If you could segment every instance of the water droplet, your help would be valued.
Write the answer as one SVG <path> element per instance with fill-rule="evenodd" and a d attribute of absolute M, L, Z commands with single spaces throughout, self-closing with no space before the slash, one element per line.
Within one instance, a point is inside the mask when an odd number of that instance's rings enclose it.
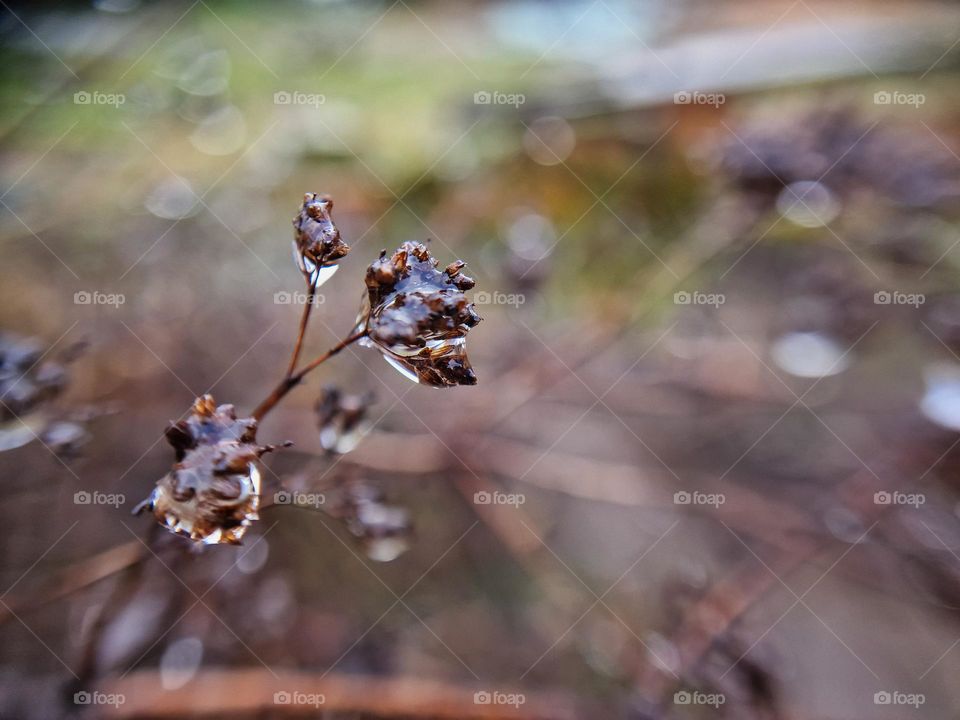
<path fill-rule="evenodd" d="M 269 556 L 269 545 L 267 540 L 261 536 L 258 538 L 250 538 L 249 542 L 245 541 L 245 547 L 240 550 L 240 554 L 236 561 L 236 567 L 242 573 L 250 575 L 254 574 L 264 567 Z"/>
<path fill-rule="evenodd" d="M 809 181 L 799 181 L 787 185 L 779 194 L 776 202 L 777 210 L 786 218 L 803 227 L 813 228 L 827 225 L 836 218 L 840 211 L 840 204 L 833 192 L 822 183 Z"/>
<path fill-rule="evenodd" d="M 328 265 L 318 268 L 316 264 L 300 253 L 300 252 L 295 240 L 292 245 L 293 249 L 293 258 L 299 269 L 305 274 L 310 276 L 311 281 L 315 281 L 317 289 L 321 286 L 336 274 L 339 267 L 337 264 Z"/>
<path fill-rule="evenodd" d="M 771 354 L 773 360 L 783 370 L 797 377 L 814 378 L 836 375 L 847 369 L 850 363 L 850 355 L 844 353 L 837 343 L 825 335 L 815 332 L 795 332 L 783 335 L 772 345 Z"/>
<path fill-rule="evenodd" d="M 160 660 L 160 672 L 161 684 L 164 690 L 174 690 L 184 686 L 193 678 L 199 668 L 203 655 L 203 644 L 201 640 L 195 637 L 177 639 L 166 648 Z"/>
<path fill-rule="evenodd" d="M 196 57 L 181 74 L 178 80 L 178 88 L 192 95 L 207 96 L 219 94 L 227 90 L 230 71 L 230 60 L 226 51 L 219 50 L 204 53 Z"/>
<path fill-rule="evenodd" d="M 188 181 L 180 176 L 173 176 L 159 183 L 151 192 L 145 200 L 145 206 L 147 210 L 157 217 L 176 220 L 186 218 L 196 214 L 201 208 L 197 195 Z"/>
<path fill-rule="evenodd" d="M 412 369 L 397 358 L 390 355 L 384 354 L 384 359 L 404 377 L 414 382 L 419 384 L 420 380 L 417 374 Z"/>
<path fill-rule="evenodd" d="M 37 415 L 24 418 L 16 419 L 0 424 L 0 452 L 12 450 L 23 446 L 36 439 L 43 426 L 43 420 Z"/>
<path fill-rule="evenodd" d="M 207 154 L 216 156 L 234 153 L 242 147 L 246 138 L 246 124 L 243 116 L 239 109 L 231 104 L 211 113 L 202 120 L 190 136 L 191 143 L 199 150 Z"/>
<path fill-rule="evenodd" d="M 921 411 L 931 421 L 943 427 L 953 430 L 960 431 L 960 366 L 949 364 L 937 364 L 928 367 L 924 371 L 926 390 L 920 404 Z"/>
<path fill-rule="evenodd" d="M 574 130 L 563 118 L 555 116 L 548 116 L 536 119 L 527 130 L 523 137 L 523 144 L 524 148 L 533 161 L 541 165 L 550 166 L 560 164 L 569 157 L 576 144 L 576 138 Z"/>
<path fill-rule="evenodd" d="M 556 240 L 556 232 L 552 223 L 545 217 L 534 212 L 526 212 L 511 223 L 507 231 L 507 242 L 512 252 L 523 260 L 537 261 L 549 253 Z"/>

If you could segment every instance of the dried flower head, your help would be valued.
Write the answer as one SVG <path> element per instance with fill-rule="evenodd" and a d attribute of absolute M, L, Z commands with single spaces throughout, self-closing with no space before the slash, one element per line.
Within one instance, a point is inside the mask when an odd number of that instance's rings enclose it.
<path fill-rule="evenodd" d="M 360 540 L 368 557 L 373 560 L 381 562 L 388 562 L 397 558 L 409 548 L 409 540 L 412 530 L 408 511 L 402 507 L 386 504 L 383 491 L 367 482 L 355 479 L 344 486 L 340 501 L 335 513 L 345 524 L 350 533 Z"/>
<path fill-rule="evenodd" d="M 2 332 L 0 336 L 0 451 L 10 450 L 27 444 L 41 435 L 50 421 L 50 404 L 63 393 L 67 385 L 68 375 L 64 365 L 53 360 L 42 360 L 44 349 L 40 342 L 33 338 L 27 338 L 11 333 Z"/>
<path fill-rule="evenodd" d="M 329 452 L 343 454 L 352 451 L 368 431 L 371 425 L 368 415 L 368 410 L 373 401 L 372 392 L 359 395 L 346 395 L 334 386 L 328 386 L 323 389 L 315 407 L 320 435 L 320 442 L 323 448 Z"/>
<path fill-rule="evenodd" d="M 0 420 L 6 420 L 29 412 L 39 405 L 60 395 L 67 385 L 67 374 L 63 365 L 53 361 L 40 362 L 44 350 L 39 342 L 33 338 L 25 338 L 4 332 L 0 336 L 0 397 L 3 403 L 0 407 Z"/>
<path fill-rule="evenodd" d="M 228 543 L 238 544 L 249 526 L 257 519 L 260 500 L 260 477 L 259 458 L 273 447 L 256 445 L 257 421 L 251 418 L 238 419 L 232 405 L 216 406 L 212 396 L 205 395 L 196 399 L 187 419 L 172 425 L 166 432 L 167 441 L 175 448 L 177 461 L 169 473 L 160 480 L 151 495 L 134 510 L 135 514 L 149 508 L 161 524 L 173 532 L 206 544 Z"/>
<path fill-rule="evenodd" d="M 294 257 L 301 272 L 312 282 L 319 286 L 333 275 L 337 268 L 336 262 L 348 254 L 351 248 L 341 240 L 340 233 L 332 218 L 333 201 L 329 198 L 316 193 L 306 193 L 300 211 L 292 221 L 295 229 L 293 245 Z"/>
<path fill-rule="evenodd" d="M 481 319 L 463 293 L 476 283 L 461 272 L 465 264 L 460 261 L 453 262 L 442 271 L 437 269 L 438 262 L 421 243 L 405 242 L 389 257 L 385 250 L 368 268 L 366 275 L 367 295 L 358 320 L 357 331 L 367 331 L 362 343 L 377 347 L 400 372 L 414 381 L 435 387 L 476 384 L 477 378 L 469 363 L 465 348 L 466 335 Z"/>

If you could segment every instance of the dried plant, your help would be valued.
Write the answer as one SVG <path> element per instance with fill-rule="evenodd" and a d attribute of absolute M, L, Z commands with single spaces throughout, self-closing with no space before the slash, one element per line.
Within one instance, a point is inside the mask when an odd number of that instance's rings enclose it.
<path fill-rule="evenodd" d="M 344 394 L 335 386 L 326 386 L 317 401 L 315 408 L 318 424 L 320 443 L 323 448 L 330 453 L 343 454 L 348 453 L 357 446 L 371 426 L 368 410 L 374 399 L 372 393 L 357 395 Z"/>
<path fill-rule="evenodd" d="M 45 359 L 47 353 L 38 340 L 6 332 L 0 334 L 0 452 L 17 448 L 37 439 L 63 459 L 72 459 L 91 437 L 81 422 L 97 414 L 94 410 L 87 411 L 85 418 L 59 417 L 54 405 L 68 387 L 69 377 L 67 366 L 83 348 L 82 344 L 72 347 L 59 360 Z"/>
<path fill-rule="evenodd" d="M 251 418 L 237 419 L 233 405 L 216 406 L 212 396 L 206 395 L 196 400 L 187 419 L 173 425 L 166 431 L 166 437 L 175 450 L 177 462 L 169 473 L 160 480 L 151 495 L 134 512 L 150 506 L 159 521 L 170 530 L 205 544 L 238 543 L 247 529 L 258 517 L 261 487 L 261 474 L 258 465 L 259 458 L 273 447 L 256 445 L 257 421 Z"/>
<path fill-rule="evenodd" d="M 333 515 L 344 522 L 350 533 L 360 540 L 368 557 L 374 560 L 385 562 L 391 561 L 407 550 L 412 527 L 408 511 L 404 508 L 388 504 L 382 490 L 362 480 L 351 480 L 343 486 L 340 497 L 333 510 Z"/>
<path fill-rule="evenodd" d="M 366 278 L 368 293 L 358 318 L 355 333 L 364 333 L 363 344 L 376 347 L 393 366 L 412 380 L 436 387 L 476 384 L 477 380 L 466 356 L 465 343 L 467 332 L 479 323 L 480 317 L 463 293 L 474 286 L 474 280 L 461 273 L 464 263 L 459 261 L 452 263 L 442 272 L 437 270 L 438 262 L 421 243 L 406 242 L 388 258 L 385 251 L 368 268 Z"/>
<path fill-rule="evenodd" d="M 284 377 L 248 417 L 239 419 L 232 405 L 217 406 L 209 394 L 196 400 L 187 418 L 170 426 L 166 437 L 175 450 L 176 463 L 135 511 L 151 510 L 161 526 L 203 544 L 238 543 L 259 514 L 261 489 L 260 457 L 274 447 L 257 443 L 258 424 L 306 375 L 353 343 L 376 348 L 406 377 L 434 388 L 476 384 L 477 378 L 466 357 L 465 342 L 467 332 L 481 320 L 464 294 L 475 282 L 461 272 L 464 262 L 453 262 L 442 271 L 423 243 L 404 242 L 390 257 L 385 251 L 367 268 L 365 302 L 352 332 L 332 348 L 297 370 L 313 303 L 305 303 L 295 343 Z M 294 260 L 305 279 L 308 297 L 336 271 L 339 262 L 350 252 L 333 220 L 331 198 L 307 192 L 294 222 Z M 410 523 L 405 510 L 384 504 L 380 492 L 360 484 L 348 487 L 342 509 L 336 513 L 367 546 L 375 559 L 393 559 L 404 550 Z M 366 409 L 372 399 L 367 395 L 345 395 L 338 390 L 326 388 L 317 405 L 321 444 L 328 452 L 345 453 L 354 448 L 368 428 Z"/>

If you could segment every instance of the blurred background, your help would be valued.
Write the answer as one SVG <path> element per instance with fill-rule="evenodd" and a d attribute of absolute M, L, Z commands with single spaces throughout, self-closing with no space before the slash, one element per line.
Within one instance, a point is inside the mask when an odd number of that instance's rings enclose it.
<path fill-rule="evenodd" d="M 854 718 L 957 717 L 960 662 L 960 448 L 960 150 L 956 92 L 960 58 L 960 8 L 949 2 L 754 0 L 438 2 L 99 2 L 2 4 L 0 64 L 0 469 L 6 501 L 0 513 L 0 718 L 44 718 Z M 206 391 L 246 415 L 281 378 L 296 333 L 302 280 L 290 256 L 291 220 L 307 190 L 331 194 L 336 222 L 353 251 L 321 291 L 303 357 L 319 354 L 351 331 L 369 262 L 406 240 L 428 241 L 441 266 L 460 257 L 478 284 L 472 295 L 484 320 L 467 339 L 479 385 L 441 390 L 411 384 L 369 349 L 353 347 L 323 366 L 261 425 L 259 441 L 295 445 L 266 458 L 267 501 L 279 487 L 307 501 L 267 506 L 241 546 L 192 547 L 130 512 L 174 462 L 162 432 Z M 314 404 L 327 383 L 355 396 L 373 392 L 367 434 L 348 455 L 324 454 Z M 372 529 L 342 520 L 350 488 L 367 488 L 390 512 Z"/>

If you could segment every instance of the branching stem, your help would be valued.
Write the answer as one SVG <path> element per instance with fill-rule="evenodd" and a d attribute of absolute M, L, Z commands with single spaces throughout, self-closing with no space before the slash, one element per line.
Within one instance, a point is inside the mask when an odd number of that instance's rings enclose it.
<path fill-rule="evenodd" d="M 336 345 L 307 364 L 300 370 L 294 373 L 288 373 L 284 378 L 274 389 L 269 396 L 260 403 L 251 415 L 259 421 L 289 393 L 295 387 L 299 384 L 306 375 L 318 366 L 367 334 L 367 329 L 353 334 L 342 340 Z"/>

